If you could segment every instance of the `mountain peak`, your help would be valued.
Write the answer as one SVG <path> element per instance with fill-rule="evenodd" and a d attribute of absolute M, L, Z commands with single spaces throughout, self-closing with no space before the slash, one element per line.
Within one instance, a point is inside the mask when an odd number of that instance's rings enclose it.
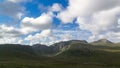
<path fill-rule="evenodd" d="M 106 39 L 100 39 L 100 40 L 93 42 L 96 43 L 112 43 L 112 42 Z"/>

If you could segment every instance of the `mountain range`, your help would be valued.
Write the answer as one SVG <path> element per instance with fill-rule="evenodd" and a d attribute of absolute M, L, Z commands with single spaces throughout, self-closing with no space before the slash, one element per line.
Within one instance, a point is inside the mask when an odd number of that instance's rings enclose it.
<path fill-rule="evenodd" d="M 33 57 L 73 57 L 88 56 L 93 56 L 100 53 L 105 53 L 102 51 L 108 52 L 107 50 L 111 49 L 111 51 L 115 49 L 112 49 L 113 46 L 113 48 L 118 47 L 120 48 L 119 46 L 120 46 L 119 44 L 116 44 L 106 39 L 100 39 L 100 40 L 90 43 L 86 42 L 88 41 L 82 40 L 78 40 L 62 41 L 49 46 L 44 45 L 40 44 L 35 44 L 31 46 L 27 45 L 13 44 L 1 44 L 0 47 L 0 58 L 26 58 L 30 57 L 28 58 Z"/>

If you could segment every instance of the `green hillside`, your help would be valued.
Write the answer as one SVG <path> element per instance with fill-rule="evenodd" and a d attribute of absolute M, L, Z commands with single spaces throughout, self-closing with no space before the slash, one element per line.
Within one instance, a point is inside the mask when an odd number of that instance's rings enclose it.
<path fill-rule="evenodd" d="M 73 42 L 72 44 L 71 42 L 70 46 L 69 44 L 67 48 L 63 48 L 63 50 L 59 53 L 56 55 L 60 56 L 64 56 L 75 57 L 86 56 L 90 56 L 94 53 L 94 49 L 91 47 L 92 46 L 86 43 Z"/>
<path fill-rule="evenodd" d="M 24 46 L 26 45 L 12 44 L 2 44 L 4 45 L 0 45 L 0 58 L 31 58 L 36 56 L 36 55 L 31 46 L 26 46 L 28 45 Z"/>

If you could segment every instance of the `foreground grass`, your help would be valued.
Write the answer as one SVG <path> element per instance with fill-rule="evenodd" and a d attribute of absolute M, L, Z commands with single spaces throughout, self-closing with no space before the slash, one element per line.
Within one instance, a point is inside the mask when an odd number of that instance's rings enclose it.
<path fill-rule="evenodd" d="M 67 57 L 61 58 L 63 57 L 58 57 L 50 58 L 52 57 L 47 58 L 43 57 L 45 58 L 33 59 L 26 59 L 28 60 L 24 59 L 12 59 L 8 60 L 7 58 L 7 60 L 3 60 L 3 58 L 0 62 L 0 68 L 120 68 L 120 54 L 111 53 L 109 54 L 99 55 L 101 54 L 94 56 L 87 57 L 83 56 L 74 58 L 76 57 Z"/>

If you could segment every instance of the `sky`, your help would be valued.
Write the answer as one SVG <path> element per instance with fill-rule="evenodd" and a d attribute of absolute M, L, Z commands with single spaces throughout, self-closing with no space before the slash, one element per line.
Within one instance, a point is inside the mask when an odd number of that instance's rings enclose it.
<path fill-rule="evenodd" d="M 120 42 L 120 0 L 0 0 L 0 44 L 27 44 L 31 45 L 40 43 L 41 44 L 51 45 L 51 44 L 62 41 L 75 40 L 86 40 L 89 42 L 91 42 L 100 39 L 107 39 L 113 42 Z"/>

